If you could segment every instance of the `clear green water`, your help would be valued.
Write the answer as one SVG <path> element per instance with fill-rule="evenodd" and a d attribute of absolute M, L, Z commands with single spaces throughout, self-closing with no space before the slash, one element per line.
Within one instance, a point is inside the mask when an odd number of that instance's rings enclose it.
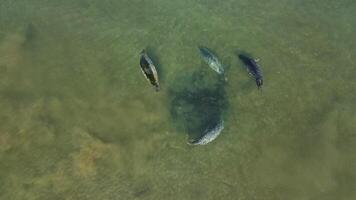
<path fill-rule="evenodd" d="M 181 199 L 298 200 L 356 200 L 356 35 L 356 2 L 352 0 L 272 0 L 268 1 L 248 0 L 227 0 L 223 1 L 183 0 L 178 1 L 108 0 L 47 1 L 43 0 L 0 0 L 0 200 L 65 199 Z M 226 127 L 219 137 L 207 146 L 193 147 L 186 144 L 187 136 L 191 137 L 204 123 L 199 118 L 208 115 L 223 115 Z M 139 71 L 138 54 L 145 47 L 159 67 L 162 90 L 156 94 Z M 200 44 L 211 48 L 227 67 L 228 83 L 220 84 L 212 70 L 202 64 L 196 47 Z M 262 91 L 258 91 L 252 79 L 248 77 L 236 55 L 240 51 L 246 51 L 259 58 L 265 78 Z M 197 103 L 196 99 L 187 97 L 188 93 L 203 99 L 213 96 L 217 103 Z"/>

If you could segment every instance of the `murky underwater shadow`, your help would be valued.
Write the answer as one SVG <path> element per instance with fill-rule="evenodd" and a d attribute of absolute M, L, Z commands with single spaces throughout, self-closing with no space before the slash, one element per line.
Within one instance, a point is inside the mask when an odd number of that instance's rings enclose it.
<path fill-rule="evenodd" d="M 192 73 L 182 73 L 177 75 L 174 82 L 174 85 L 170 86 L 168 92 L 170 99 L 170 113 L 172 121 L 177 130 L 180 132 L 186 133 L 190 139 L 194 139 L 203 135 L 205 130 L 213 128 L 223 119 L 228 106 L 225 89 L 226 82 L 223 77 L 216 74 L 210 71 L 205 73 L 205 70 L 198 70 Z"/>
<path fill-rule="evenodd" d="M 34 25 L 31 21 L 27 26 L 24 31 L 24 41 L 22 45 L 22 47 L 29 49 L 32 49 L 36 47 L 36 40 L 38 39 L 38 35 L 39 33 L 38 29 L 35 24 Z"/>

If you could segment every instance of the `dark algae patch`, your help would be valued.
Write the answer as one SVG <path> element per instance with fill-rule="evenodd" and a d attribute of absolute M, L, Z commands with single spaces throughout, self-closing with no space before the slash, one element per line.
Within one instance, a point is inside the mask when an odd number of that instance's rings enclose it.
<path fill-rule="evenodd" d="M 178 74 L 174 82 L 176 85 L 171 86 L 169 90 L 170 102 L 170 113 L 172 118 L 172 122 L 174 123 L 178 130 L 182 131 L 188 134 L 190 139 L 201 137 L 205 130 L 214 128 L 224 116 L 228 106 L 228 102 L 226 96 L 225 85 L 226 83 L 224 78 L 210 71 L 204 70 L 198 70 L 190 74 L 187 72 Z"/>

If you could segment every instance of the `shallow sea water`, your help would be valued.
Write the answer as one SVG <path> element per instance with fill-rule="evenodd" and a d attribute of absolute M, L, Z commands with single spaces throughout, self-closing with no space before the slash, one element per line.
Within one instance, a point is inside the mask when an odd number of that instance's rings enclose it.
<path fill-rule="evenodd" d="M 75 1 L 17 0 L 0 0 L 0 200 L 65 199 L 186 199 L 291 200 L 356 200 L 356 49 L 356 2 L 351 0 L 332 1 L 328 0 L 272 0 L 263 2 L 255 0 L 227 0 L 223 1 L 199 0 L 166 1 L 162 0 L 79 0 Z M 139 67 L 139 53 L 144 47 L 157 65 L 162 90 L 156 93 L 141 74 Z M 205 146 L 188 146 L 187 140 L 198 136 L 205 127 L 218 118 L 224 118 L 225 128 L 216 140 Z M 264 84 L 259 91 L 237 57 L 238 52 L 246 52 L 258 58 L 264 75 Z M 222 79 L 201 61 L 197 45 L 207 46 L 215 52 L 225 66 L 227 81 Z"/>

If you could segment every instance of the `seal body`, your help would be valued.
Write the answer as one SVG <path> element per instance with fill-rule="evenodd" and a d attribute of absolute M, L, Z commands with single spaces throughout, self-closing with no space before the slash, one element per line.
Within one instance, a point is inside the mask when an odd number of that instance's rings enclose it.
<path fill-rule="evenodd" d="M 204 133 L 201 137 L 194 140 L 188 142 L 188 144 L 195 145 L 205 145 L 216 139 L 220 134 L 221 132 L 224 128 L 224 122 L 225 121 L 221 120 L 211 129 L 208 129 L 204 131 Z"/>
<path fill-rule="evenodd" d="M 210 68 L 217 72 L 219 74 L 224 74 L 224 70 L 223 66 L 217 57 L 217 56 L 212 53 L 212 51 L 205 47 L 200 46 L 199 49 L 200 55 L 204 62 L 206 62 Z"/>
<path fill-rule="evenodd" d="M 157 72 L 156 68 L 149 56 L 147 54 L 145 50 L 142 50 L 140 54 L 140 67 L 143 74 L 148 81 L 154 86 L 156 91 L 160 91 L 160 87 Z"/>
<path fill-rule="evenodd" d="M 249 74 L 255 79 L 257 87 L 260 88 L 263 84 L 263 78 L 262 73 L 259 66 L 255 60 L 254 59 L 242 54 L 239 54 L 239 58 L 244 64 Z"/>

